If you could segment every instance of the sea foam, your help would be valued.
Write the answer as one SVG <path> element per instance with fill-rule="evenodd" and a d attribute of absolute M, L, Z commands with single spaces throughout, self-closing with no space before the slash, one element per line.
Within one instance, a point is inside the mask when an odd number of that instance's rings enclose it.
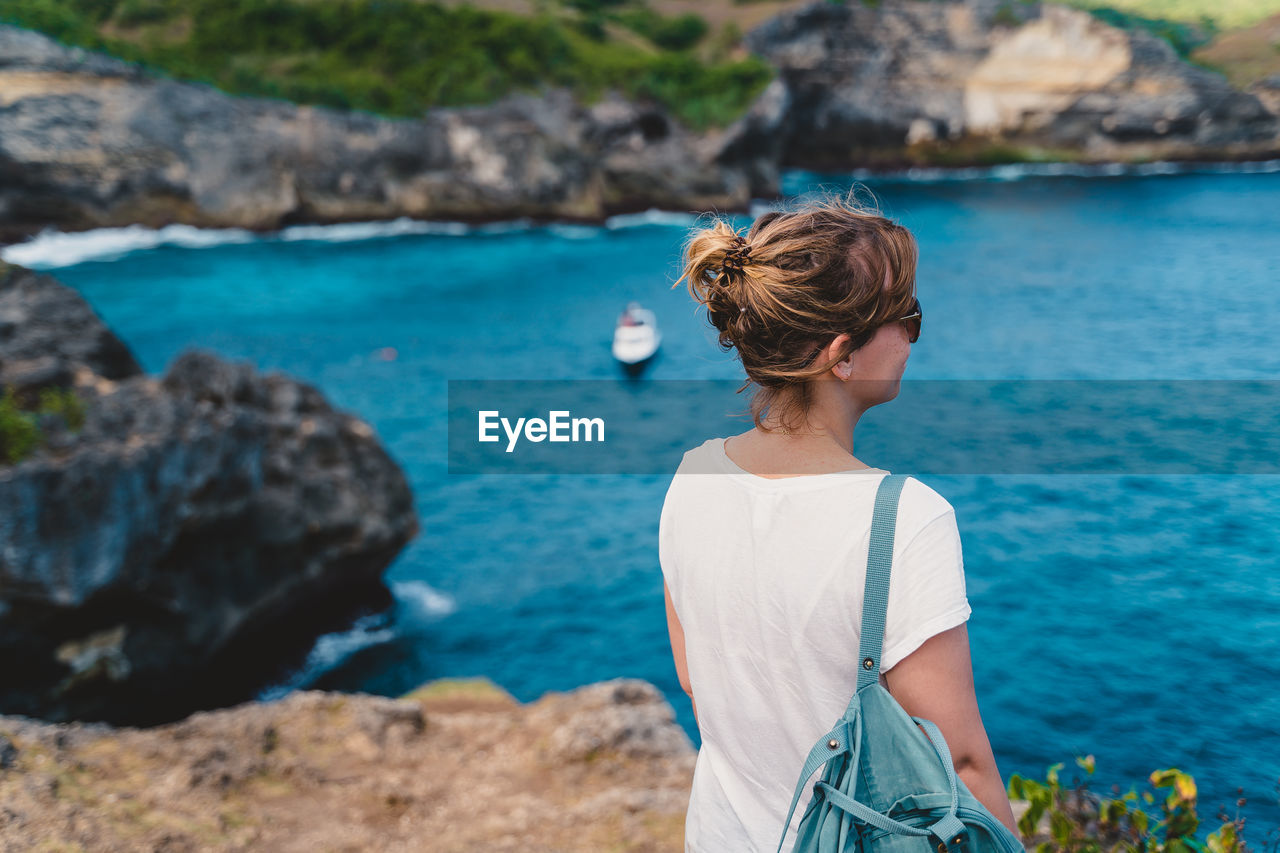
<path fill-rule="evenodd" d="M 587 239 L 605 230 L 651 227 L 694 227 L 705 215 L 652 208 L 645 211 L 608 217 L 601 226 L 566 223 L 536 224 L 527 218 L 478 224 L 449 221 L 427 221 L 402 217 L 392 220 L 316 225 L 293 225 L 276 232 L 256 233 L 243 229 L 204 229 L 186 225 L 171 225 L 156 229 L 139 225 L 66 233 L 48 229 L 29 241 L 0 247 L 0 260 L 36 269 L 52 269 L 86 262 L 114 260 L 129 253 L 166 246 L 205 248 L 262 241 L 346 243 L 413 235 L 466 236 L 476 234 L 505 234 L 542 228 L 562 239 Z M 1262 161 L 1221 163 L 1186 163 L 1159 161 L 1139 164 L 1025 163 L 963 168 L 916 167 L 894 172 L 863 170 L 828 175 L 796 170 L 784 175 L 784 191 L 793 195 L 822 182 L 847 180 L 877 182 L 940 183 L 958 181 L 1010 181 L 1046 177 L 1100 177 L 1193 174 L 1256 174 L 1280 172 L 1280 159 Z M 749 208 L 752 218 L 777 207 L 779 203 L 756 199 Z"/>
<path fill-rule="evenodd" d="M 242 229 L 203 229 L 181 224 L 155 229 L 139 225 L 116 228 L 105 228 L 69 233 L 47 230 L 28 241 L 0 248 L 0 260 L 36 269 L 47 269 L 72 265 L 91 260 L 113 260 L 129 253 L 169 245 L 190 248 L 200 248 L 251 242 L 257 238 L 252 232 Z"/>

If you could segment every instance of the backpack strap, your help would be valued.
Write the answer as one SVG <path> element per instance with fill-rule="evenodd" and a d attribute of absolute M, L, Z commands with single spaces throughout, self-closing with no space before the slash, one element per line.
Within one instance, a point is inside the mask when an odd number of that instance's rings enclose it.
<path fill-rule="evenodd" d="M 877 488 L 873 513 L 861 628 L 858 691 L 868 684 L 877 683 L 887 603 L 898 500 L 907 476 L 890 474 L 882 478 Z M 802 769 L 787 816 L 778 848 L 781 853 L 794 812 L 811 776 L 832 760 L 847 755 L 853 756 L 855 764 L 861 747 L 862 731 L 861 715 L 855 715 L 851 732 L 849 719 L 843 719 L 829 732 L 821 737 L 811 750 Z M 860 816 L 858 811 L 846 808 L 851 813 Z M 850 705 L 857 700 L 856 691 Z M 929 835 L 925 829 L 917 834 Z"/>
<path fill-rule="evenodd" d="M 886 618 L 898 501 L 908 475 L 889 475 L 883 477 L 877 489 L 871 527 L 860 634 L 858 691 L 872 684 L 878 683 Z"/>

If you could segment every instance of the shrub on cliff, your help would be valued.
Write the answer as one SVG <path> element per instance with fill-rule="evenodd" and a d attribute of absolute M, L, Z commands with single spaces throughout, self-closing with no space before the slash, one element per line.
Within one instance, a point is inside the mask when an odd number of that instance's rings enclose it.
<path fill-rule="evenodd" d="M 46 388 L 40 392 L 38 403 L 34 410 L 23 409 L 12 388 L 5 388 L 0 400 L 0 463 L 13 464 L 22 460 L 35 451 L 45 438 L 40 426 L 43 417 L 50 416 L 61 418 L 66 427 L 76 432 L 83 426 L 85 414 L 84 404 L 71 389 Z"/>
<path fill-rule="evenodd" d="M 1193 777 L 1176 769 L 1157 770 L 1148 777 L 1152 789 L 1139 793 L 1134 790 L 1109 798 L 1091 792 L 1088 779 L 1076 779 L 1072 787 L 1063 786 L 1059 774 L 1064 765 L 1058 763 L 1049 768 L 1044 782 L 1012 775 L 1008 787 L 1009 799 L 1028 803 L 1017 824 L 1034 853 L 1104 853 L 1252 853 L 1244 838 L 1245 820 L 1238 811 L 1247 803 L 1244 798 L 1237 799 L 1234 817 L 1219 809 L 1216 827 L 1201 841 L 1197 836 L 1202 822 L 1197 812 L 1197 788 Z M 1280 849 L 1280 830 L 1271 830 L 1262 848 L 1270 853 Z M 1093 755 L 1075 761 L 1091 777 L 1095 766 Z"/>

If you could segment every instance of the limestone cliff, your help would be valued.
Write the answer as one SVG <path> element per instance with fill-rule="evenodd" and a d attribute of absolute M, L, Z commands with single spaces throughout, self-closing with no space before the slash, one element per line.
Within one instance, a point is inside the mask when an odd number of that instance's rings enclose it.
<path fill-rule="evenodd" d="M 0 25 L 0 241 L 53 224 L 67 230 L 134 223 L 277 228 L 290 223 L 411 217 L 463 220 L 513 218 L 521 216 L 597 219 L 614 211 L 662 207 L 740 206 L 747 201 L 746 183 L 736 167 L 712 163 L 713 151 L 659 108 L 610 96 L 587 108 L 563 90 L 511 97 L 486 107 L 433 110 L 420 119 L 400 120 L 257 98 L 232 97 L 206 86 L 155 77 L 119 60 L 60 45 L 38 33 Z"/>
<path fill-rule="evenodd" d="M 176 724 L 145 730 L 39 723 L 0 716 L 0 843 L 6 850 L 65 849 L 108 851 L 383 851 L 454 853 L 479 850 L 532 852 L 680 851 L 695 752 L 660 693 L 646 682 L 617 679 L 521 705 L 487 682 L 435 683 L 398 701 L 369 695 L 299 692 L 276 702 L 198 713 Z"/>
<path fill-rule="evenodd" d="M 778 75 L 744 117 L 726 129 L 693 134 L 660 107 L 611 95 L 587 106 L 562 89 L 509 97 L 489 106 L 432 110 L 418 119 L 395 119 L 226 95 L 208 87 L 159 78 L 115 59 L 64 47 L 36 33 L 0 25 L 0 240 L 19 238 L 48 225 L 68 230 L 133 223 L 276 228 L 289 223 L 410 217 L 470 220 L 520 217 L 586 219 L 654 206 L 681 210 L 742 209 L 752 197 L 776 195 L 780 169 L 798 166 L 839 170 L 922 164 L 958 165 L 1026 160 L 1256 159 L 1280 156 L 1280 126 L 1274 80 L 1238 92 L 1223 76 L 1184 62 L 1169 44 L 1142 30 L 1118 30 L 1079 10 L 1022 0 L 899 0 L 877 4 L 817 2 L 783 12 L 747 34 L 744 44 L 776 68 Z"/>
<path fill-rule="evenodd" d="M 721 160 L 751 171 L 758 193 L 775 185 L 777 165 L 840 169 L 932 163 L 955 165 L 1024 159 L 1113 160 L 1264 158 L 1280 155 L 1280 119 L 1257 94 L 1235 91 L 1222 76 L 1188 64 L 1166 42 L 1140 30 L 1124 31 L 1108 26 L 1085 12 L 1049 4 L 982 0 L 903 0 L 891 3 L 814 3 L 780 15 L 747 34 L 746 44 L 778 69 L 778 76 L 751 111 L 724 137 Z"/>

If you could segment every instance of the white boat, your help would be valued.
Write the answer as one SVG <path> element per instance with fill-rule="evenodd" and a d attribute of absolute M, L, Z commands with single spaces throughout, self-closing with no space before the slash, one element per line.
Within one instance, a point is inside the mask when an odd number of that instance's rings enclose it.
<path fill-rule="evenodd" d="M 657 326 L 654 313 L 632 301 L 620 317 L 615 329 L 611 353 L 627 373 L 634 375 L 643 371 L 657 353 L 661 343 L 661 333 Z"/>

